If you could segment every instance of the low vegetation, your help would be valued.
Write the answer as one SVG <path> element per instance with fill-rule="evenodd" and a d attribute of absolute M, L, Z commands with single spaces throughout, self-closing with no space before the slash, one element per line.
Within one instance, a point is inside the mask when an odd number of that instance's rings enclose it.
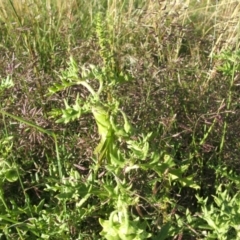
<path fill-rule="evenodd" d="M 62 0 L 1 0 L 0 5 L 0 127 L 0 239 L 108 239 L 137 240 L 144 239 L 163 240 L 240 239 L 239 160 L 240 153 L 239 106 L 240 66 L 239 35 L 239 22 L 240 2 L 233 0 L 191 0 L 176 1 L 130 0 L 121 1 L 111 0 L 98 1 Z"/>

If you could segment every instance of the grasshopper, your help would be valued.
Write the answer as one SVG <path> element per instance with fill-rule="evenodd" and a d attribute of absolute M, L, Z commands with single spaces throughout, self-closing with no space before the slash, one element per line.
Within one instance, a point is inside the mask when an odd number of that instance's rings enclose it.
<path fill-rule="evenodd" d="M 124 125 L 123 127 L 119 127 L 115 125 L 114 116 L 111 115 L 108 110 L 104 106 L 100 105 L 94 105 L 91 109 L 98 127 L 98 132 L 101 139 L 97 147 L 95 148 L 94 153 L 97 157 L 100 164 L 105 157 L 109 161 L 111 153 L 113 154 L 113 149 L 115 145 L 115 141 L 118 137 L 118 139 L 124 138 L 128 138 L 130 133 L 131 133 L 132 128 L 124 112 L 120 110 L 124 120 Z"/>
<path fill-rule="evenodd" d="M 112 125 L 110 121 L 110 116 L 108 111 L 104 107 L 100 105 L 97 105 L 92 107 L 92 112 L 98 127 L 98 132 L 101 139 L 97 147 L 95 148 L 94 153 L 98 158 L 98 162 L 101 163 L 104 158 L 109 156 L 109 154 L 111 151 L 114 141 L 114 131 L 112 127 Z"/>

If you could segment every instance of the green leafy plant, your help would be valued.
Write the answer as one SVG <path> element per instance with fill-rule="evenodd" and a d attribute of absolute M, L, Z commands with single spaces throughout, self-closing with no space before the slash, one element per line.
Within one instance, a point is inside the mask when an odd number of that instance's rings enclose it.
<path fill-rule="evenodd" d="M 0 77 L 0 213 L 0 239 L 7 239 L 153 239 L 157 240 L 178 239 L 237 239 L 239 230 L 238 211 L 239 173 L 238 160 L 240 152 L 238 127 L 239 117 L 239 21 L 240 4 L 233 0 L 217 1 L 174 1 L 170 5 L 165 1 L 140 0 L 136 1 L 102 1 L 54 0 L 50 1 L 26 0 L 2 0 L 0 4 Z"/>
<path fill-rule="evenodd" d="M 208 198 L 204 199 L 197 197 L 199 202 L 202 206 L 202 214 L 199 216 L 206 221 L 207 225 L 205 228 L 210 230 L 206 230 L 206 239 L 212 239 L 217 238 L 223 240 L 231 238 L 240 238 L 239 232 L 240 226 L 240 217 L 239 204 L 240 206 L 239 197 L 239 193 L 237 193 L 233 196 L 229 195 L 228 190 L 223 190 L 223 186 L 219 185 L 216 191 L 217 196 L 214 196 L 214 204 L 207 204 Z M 234 233 L 235 230 L 235 235 Z"/>
<path fill-rule="evenodd" d="M 94 151 L 93 166 L 92 165 L 93 173 L 90 177 L 94 183 L 97 181 L 97 173 L 100 167 L 106 168 L 107 179 L 103 187 L 107 193 L 107 197 L 111 199 L 112 204 L 115 210 L 111 212 L 108 220 L 99 219 L 103 228 L 101 235 L 108 239 L 144 239 L 150 237 L 151 234 L 147 233 L 146 226 L 142 224 L 139 218 L 129 216 L 128 207 L 132 205 L 136 205 L 137 201 L 133 203 L 131 199 L 134 191 L 131 185 L 125 183 L 125 177 L 123 173 L 128 174 L 135 170 L 140 169 L 148 171 L 151 170 L 157 174 L 160 179 L 164 179 L 165 183 L 165 188 L 169 189 L 176 184 L 180 184 L 184 187 L 188 187 L 198 189 L 199 187 L 194 181 L 192 176 L 183 177 L 188 168 L 189 164 L 185 164 L 178 168 L 173 159 L 169 154 L 161 155 L 155 150 L 151 150 L 149 144 L 152 133 L 143 133 L 138 137 L 133 139 L 134 131 L 124 111 L 120 108 L 120 104 L 114 95 L 114 89 L 121 83 L 129 79 L 126 74 L 116 72 L 114 60 L 107 50 L 111 42 L 105 41 L 106 37 L 103 27 L 100 23 L 100 18 L 98 15 L 96 31 L 98 35 L 100 48 L 100 53 L 103 60 L 103 67 L 98 67 L 90 64 L 89 68 L 83 67 L 80 70 L 72 56 L 68 64 L 68 68 L 62 72 L 60 76 L 61 82 L 56 84 L 49 89 L 51 94 L 64 90 L 75 85 L 80 85 L 88 89 L 89 95 L 82 99 L 77 95 L 74 106 L 69 105 L 66 99 L 64 101 L 66 109 L 62 110 L 62 116 L 57 122 L 67 123 L 77 119 L 87 113 L 91 113 L 94 118 L 97 125 L 98 133 L 100 139 L 98 144 Z M 168 204 L 170 197 L 166 190 L 165 195 L 161 200 L 163 205 Z M 89 196 L 97 194 L 98 197 L 102 198 L 101 194 L 91 191 Z M 96 86 L 93 82 L 94 78 L 98 83 L 98 89 L 95 90 Z M 122 141 L 126 144 L 126 148 L 121 148 Z M 54 109 L 52 116 L 54 117 L 54 112 L 60 112 Z M 166 217 L 164 221 L 171 221 Z M 167 206 L 163 211 L 167 211 Z"/>
<path fill-rule="evenodd" d="M 100 234 L 106 238 L 104 239 L 111 240 L 115 239 L 122 240 L 128 240 L 132 239 L 137 240 L 146 239 L 152 236 L 151 235 L 151 234 L 146 232 L 144 224 L 139 223 L 139 219 L 137 218 L 132 221 L 128 219 L 129 217 L 126 211 L 123 212 L 119 211 L 115 211 L 110 214 L 109 220 L 104 220 L 100 219 L 99 221 L 103 228 L 102 232 Z"/>

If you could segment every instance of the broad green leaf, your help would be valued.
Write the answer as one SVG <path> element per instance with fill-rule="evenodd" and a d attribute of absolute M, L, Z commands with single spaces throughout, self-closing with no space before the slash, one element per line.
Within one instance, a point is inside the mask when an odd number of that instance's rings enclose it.
<path fill-rule="evenodd" d="M 125 163 L 120 151 L 117 151 L 114 147 L 110 153 L 110 156 L 111 162 L 114 166 L 119 167 L 124 167 Z"/>
<path fill-rule="evenodd" d="M 14 182 L 18 180 L 18 173 L 16 169 L 12 168 L 13 169 L 10 169 L 5 172 L 5 176 L 8 181 L 10 182 Z"/>
<path fill-rule="evenodd" d="M 122 111 L 121 112 L 124 119 L 124 129 L 126 133 L 130 133 L 132 129 L 132 127 L 127 118 L 126 114 Z"/>
<path fill-rule="evenodd" d="M 165 240 L 168 236 L 169 238 L 169 231 L 171 227 L 171 226 L 169 222 L 167 223 L 166 224 L 162 226 L 160 231 L 157 235 L 157 236 L 154 237 L 153 240 Z"/>

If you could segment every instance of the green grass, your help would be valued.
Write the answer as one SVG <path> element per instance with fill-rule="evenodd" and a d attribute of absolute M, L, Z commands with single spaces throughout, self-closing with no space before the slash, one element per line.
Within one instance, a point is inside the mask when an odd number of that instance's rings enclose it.
<path fill-rule="evenodd" d="M 71 0 L 67 1 L 1 0 L 0 5 L 0 193 L 0 239 L 197 239 L 237 239 L 239 234 L 239 179 L 240 170 L 238 160 L 240 153 L 239 134 L 239 73 L 240 69 L 239 36 L 239 20 L 240 4 L 235 0 L 215 1 L 151 1 L 134 0 L 87 1 Z"/>

